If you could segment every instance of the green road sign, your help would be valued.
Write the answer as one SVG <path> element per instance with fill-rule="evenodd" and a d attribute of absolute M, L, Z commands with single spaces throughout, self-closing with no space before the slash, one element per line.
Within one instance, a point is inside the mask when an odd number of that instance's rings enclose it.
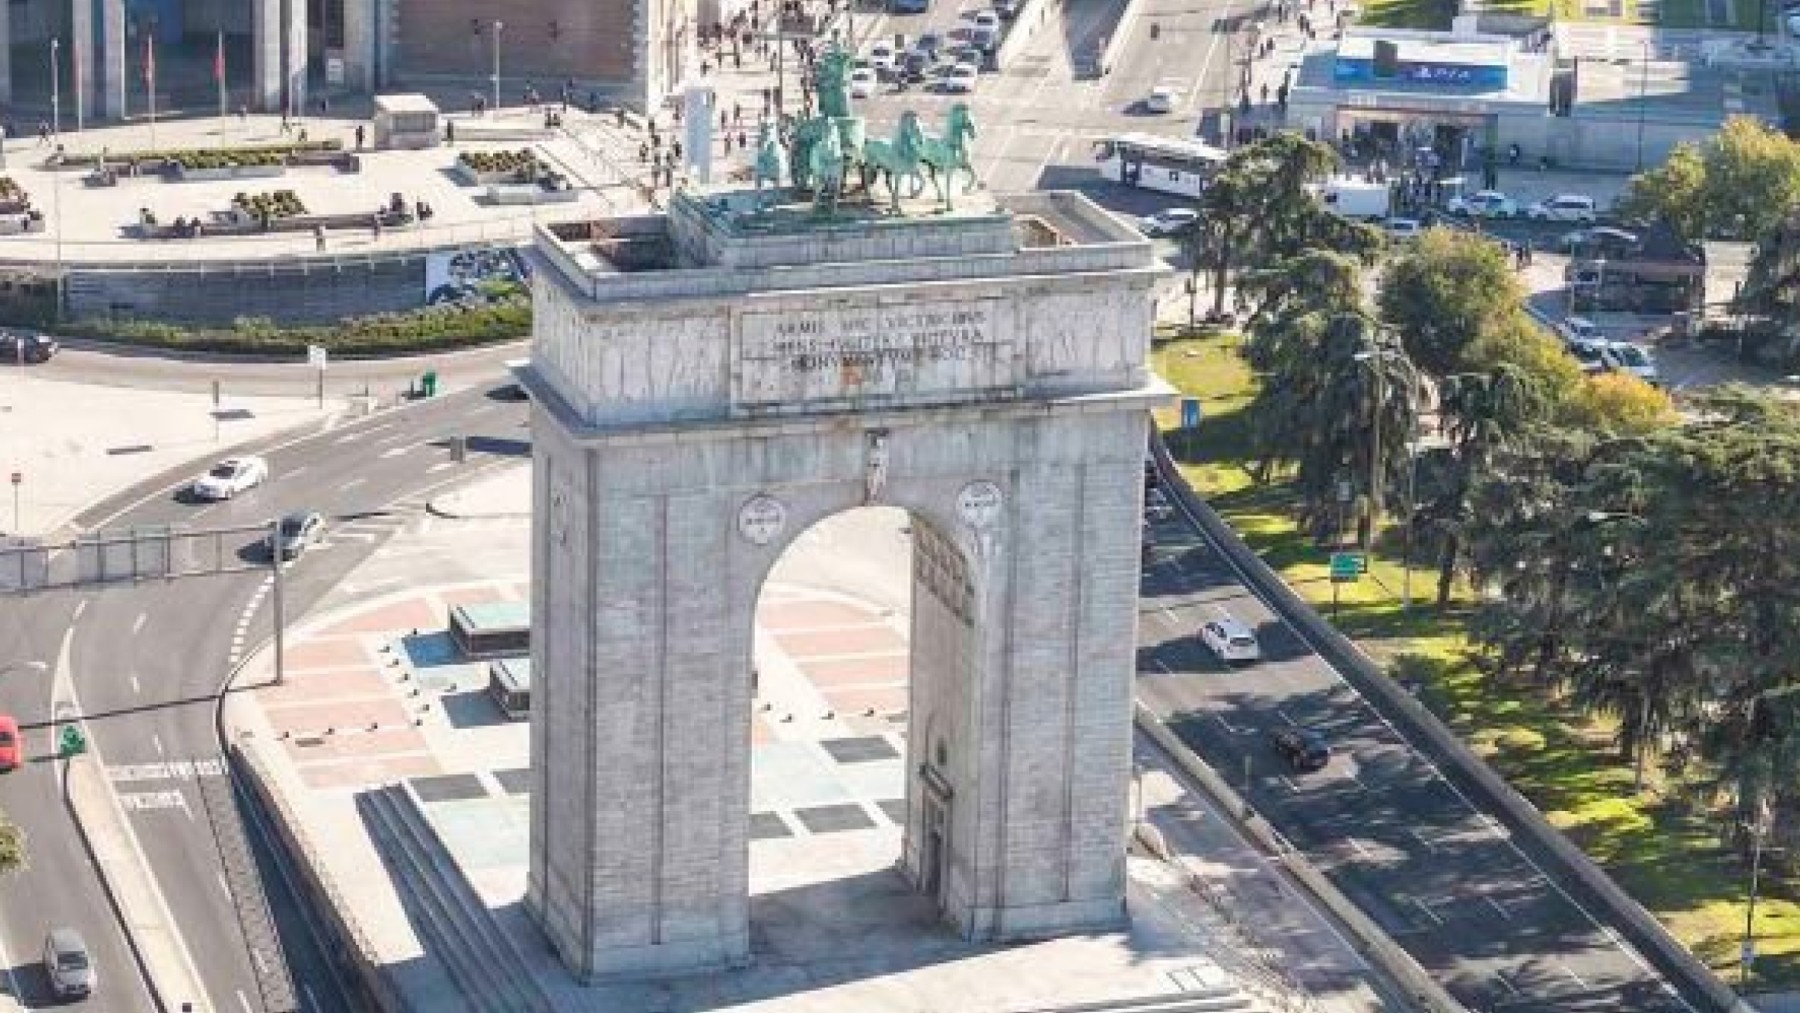
<path fill-rule="evenodd" d="M 1354 552 L 1333 552 L 1330 558 L 1330 579 L 1336 583 L 1355 583 L 1361 574 L 1367 572 L 1367 559 L 1363 554 Z"/>
<path fill-rule="evenodd" d="M 87 741 L 84 734 L 78 726 L 71 724 L 62 726 L 59 736 L 59 751 L 62 756 L 69 757 L 85 753 L 87 749 Z"/>

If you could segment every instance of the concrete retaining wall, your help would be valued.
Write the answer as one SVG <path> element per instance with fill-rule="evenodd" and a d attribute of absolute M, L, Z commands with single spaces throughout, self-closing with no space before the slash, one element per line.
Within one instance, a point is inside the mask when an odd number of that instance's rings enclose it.
<path fill-rule="evenodd" d="M 1201 525 L 1209 540 L 1231 559 L 1253 590 L 1420 752 L 1432 761 L 1453 784 L 1504 823 L 1518 846 L 1580 904 L 1618 932 L 1698 1009 L 1723 1013 L 1754 1013 L 1754 1009 L 1679 943 L 1648 912 L 1614 883 L 1597 865 L 1546 821 L 1540 812 L 1470 750 L 1437 717 L 1385 675 L 1379 667 L 1297 595 L 1185 482 L 1179 480 L 1169 483 Z M 1176 475 L 1169 452 L 1158 437 L 1152 449 L 1167 474 Z"/>
<path fill-rule="evenodd" d="M 73 268 L 68 274 L 63 311 L 73 319 L 105 317 L 201 325 L 228 324 L 237 317 L 265 317 L 284 324 L 325 323 L 356 315 L 416 309 L 425 303 L 425 257 L 360 262 L 214 265 L 191 269 L 175 263 L 154 269 Z"/>

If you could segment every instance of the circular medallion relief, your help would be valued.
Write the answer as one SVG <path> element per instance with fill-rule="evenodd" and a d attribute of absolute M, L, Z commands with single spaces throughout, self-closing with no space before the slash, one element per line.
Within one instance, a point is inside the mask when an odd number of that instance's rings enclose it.
<path fill-rule="evenodd" d="M 754 544 L 765 545 L 777 538 L 785 528 L 786 518 L 786 508 L 779 500 L 767 495 L 758 495 L 749 499 L 741 506 L 737 516 L 737 527 L 740 535 Z"/>
<path fill-rule="evenodd" d="M 965 523 L 976 529 L 984 529 L 991 526 L 998 520 L 1003 504 L 1003 495 L 998 486 L 990 481 L 982 480 L 967 484 L 958 493 L 956 507 L 958 514 Z"/>

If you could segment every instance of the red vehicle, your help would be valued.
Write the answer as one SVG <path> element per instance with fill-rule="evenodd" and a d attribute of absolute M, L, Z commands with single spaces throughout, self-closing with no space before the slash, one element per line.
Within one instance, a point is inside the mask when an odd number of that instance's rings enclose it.
<path fill-rule="evenodd" d="M 0 714 L 0 773 L 10 772 L 22 764 L 24 759 L 24 749 L 17 721 L 9 715 Z"/>

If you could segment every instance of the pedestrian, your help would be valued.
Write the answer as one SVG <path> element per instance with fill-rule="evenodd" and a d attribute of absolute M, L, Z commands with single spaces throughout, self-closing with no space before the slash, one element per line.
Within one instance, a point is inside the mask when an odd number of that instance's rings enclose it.
<path fill-rule="evenodd" d="M 366 137 L 364 125 L 359 123 L 354 130 L 355 148 L 359 151 L 363 149 Z"/>
<path fill-rule="evenodd" d="M 679 140 L 675 140 L 671 142 L 671 162 L 678 160 L 682 158 L 682 146 Z"/>
<path fill-rule="evenodd" d="M 315 250 L 322 253 L 326 248 L 326 233 L 322 224 L 315 224 L 313 227 L 313 234 L 315 241 Z"/>
<path fill-rule="evenodd" d="M 741 124 L 742 120 L 741 104 L 734 100 L 732 108 L 732 118 L 734 122 Z"/>
<path fill-rule="evenodd" d="M 371 216 L 371 233 L 373 241 L 379 241 L 382 234 L 382 228 L 379 211 Z"/>
<path fill-rule="evenodd" d="M 247 124 L 247 115 L 248 117 L 247 105 L 243 104 L 239 104 L 237 112 L 240 120 L 240 124 Z"/>
<path fill-rule="evenodd" d="M 747 136 L 745 132 L 740 129 L 737 134 L 737 140 L 740 150 L 747 150 Z"/>
<path fill-rule="evenodd" d="M 38 133 L 39 139 L 39 147 L 48 146 L 50 142 L 51 130 L 49 122 L 47 121 L 40 121 L 40 125 Z"/>
<path fill-rule="evenodd" d="M 308 129 L 304 126 L 298 127 L 297 144 L 304 145 L 308 143 Z"/>
<path fill-rule="evenodd" d="M 639 155 L 640 162 L 648 163 L 650 151 L 648 144 L 640 142 Z"/>
<path fill-rule="evenodd" d="M 727 110 L 720 109 L 720 127 L 721 131 L 725 131 L 729 129 L 729 116 Z"/>
<path fill-rule="evenodd" d="M 1265 82 L 1260 85 L 1260 94 L 1261 102 L 1266 105 L 1269 101 L 1270 92 L 1269 83 Z"/>
<path fill-rule="evenodd" d="M 281 115 L 280 128 L 280 133 L 285 136 L 291 132 L 291 124 L 287 110 L 284 108 Z"/>
<path fill-rule="evenodd" d="M 450 146 L 454 147 L 456 142 L 455 139 L 455 126 L 454 121 L 446 119 L 445 124 L 445 133 L 446 143 Z"/>
<path fill-rule="evenodd" d="M 322 118 L 329 114 L 329 98 L 326 96 L 321 96 L 318 100 L 318 105 L 319 113 Z"/>

